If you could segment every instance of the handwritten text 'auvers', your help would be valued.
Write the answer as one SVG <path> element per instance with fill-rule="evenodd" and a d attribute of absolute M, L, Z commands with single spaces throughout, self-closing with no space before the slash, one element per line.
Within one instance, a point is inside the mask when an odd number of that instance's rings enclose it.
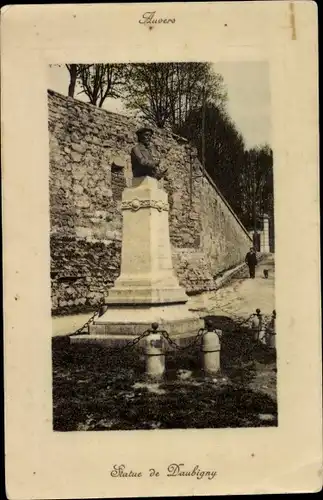
<path fill-rule="evenodd" d="M 156 11 L 152 12 L 146 12 L 144 13 L 139 21 L 140 24 L 162 24 L 175 23 L 177 19 L 173 18 L 157 18 L 156 15 Z"/>

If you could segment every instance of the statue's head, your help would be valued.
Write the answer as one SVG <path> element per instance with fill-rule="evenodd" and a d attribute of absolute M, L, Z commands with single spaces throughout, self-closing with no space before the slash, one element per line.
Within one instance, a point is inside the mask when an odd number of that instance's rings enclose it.
<path fill-rule="evenodd" d="M 146 145 L 149 145 L 153 134 L 153 130 L 148 127 L 141 127 L 136 133 L 139 142 L 140 142 Z"/>

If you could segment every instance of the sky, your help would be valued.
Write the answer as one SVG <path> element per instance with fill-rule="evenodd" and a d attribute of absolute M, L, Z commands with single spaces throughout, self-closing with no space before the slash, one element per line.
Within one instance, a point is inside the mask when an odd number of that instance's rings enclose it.
<path fill-rule="evenodd" d="M 271 140 L 270 88 L 269 75 L 269 65 L 266 61 L 262 62 L 244 62 L 223 62 L 214 64 L 215 71 L 223 76 L 225 84 L 227 88 L 228 96 L 227 108 L 229 114 L 244 137 L 247 147 L 268 143 L 270 146 Z"/>
<path fill-rule="evenodd" d="M 228 95 L 227 108 L 229 114 L 244 138 L 247 149 L 248 148 L 267 143 L 271 144 L 270 88 L 269 81 L 269 69 L 267 61 L 229 62 L 220 62 L 213 65 L 215 71 L 223 76 Z M 68 71 L 63 64 L 61 67 L 55 66 L 49 67 L 49 76 L 48 87 L 53 90 L 67 96 L 69 77 Z M 123 114 L 127 114 L 122 103 L 119 99 L 107 99 L 102 107 L 108 110 Z M 76 89 L 75 98 L 85 101 L 89 100 L 84 94 L 76 95 L 80 89 Z"/>

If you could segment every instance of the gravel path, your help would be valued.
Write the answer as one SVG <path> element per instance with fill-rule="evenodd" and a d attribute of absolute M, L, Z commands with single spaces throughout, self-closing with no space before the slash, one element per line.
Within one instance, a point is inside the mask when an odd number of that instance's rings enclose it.
<path fill-rule="evenodd" d="M 248 271 L 246 271 L 245 276 L 234 279 L 227 285 L 214 292 L 203 295 L 194 299 L 193 308 L 205 312 L 215 315 L 246 317 L 259 308 L 264 315 L 271 315 L 275 307 L 275 298 L 274 294 L 275 280 L 275 264 L 273 255 L 267 255 L 256 268 L 256 278 L 251 280 L 248 276 Z M 269 273 L 268 279 L 264 279 L 263 269 L 268 269 Z"/>

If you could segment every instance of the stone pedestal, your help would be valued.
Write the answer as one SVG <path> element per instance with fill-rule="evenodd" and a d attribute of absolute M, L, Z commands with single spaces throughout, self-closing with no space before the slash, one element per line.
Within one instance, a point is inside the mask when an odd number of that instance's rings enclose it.
<path fill-rule="evenodd" d="M 159 188 L 157 180 L 149 177 L 134 178 L 132 187 L 124 189 L 122 197 L 123 228 L 121 262 L 121 272 L 108 294 L 105 301 L 107 309 L 105 313 L 94 322 L 90 329 L 90 335 L 83 335 L 71 337 L 72 342 L 94 339 L 101 341 L 105 338 L 114 339 L 141 335 L 154 322 L 159 323 L 160 327 L 166 329 L 170 335 L 185 337 L 196 335 L 198 330 L 203 325 L 198 315 L 189 310 L 189 299 L 184 289 L 180 286 L 173 268 L 169 232 L 169 208 L 167 194 L 164 190 Z"/>
<path fill-rule="evenodd" d="M 263 230 L 261 234 L 261 252 L 266 253 L 270 253 L 269 233 L 269 218 L 267 214 L 263 214 Z"/>

